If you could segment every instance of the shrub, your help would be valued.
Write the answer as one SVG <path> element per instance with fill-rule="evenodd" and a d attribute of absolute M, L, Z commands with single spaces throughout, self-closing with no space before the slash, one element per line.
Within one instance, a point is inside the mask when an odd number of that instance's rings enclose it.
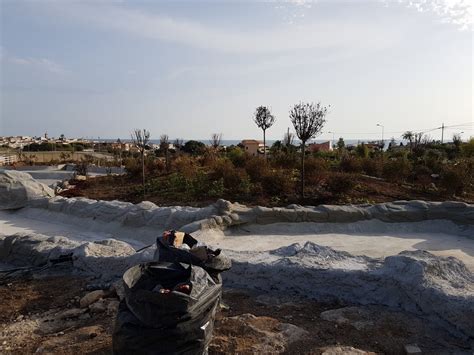
<path fill-rule="evenodd" d="M 284 168 L 293 169 L 299 166 L 300 157 L 295 154 L 297 153 L 293 150 L 287 149 L 283 149 L 272 152 L 271 163 L 273 167 L 280 168 Z M 288 147 L 283 147 L 286 148 Z"/>
<path fill-rule="evenodd" d="M 210 179 L 213 181 L 222 180 L 223 185 L 225 189 L 234 194 L 248 193 L 246 185 L 249 183 L 249 178 L 245 170 L 241 168 L 235 168 L 230 160 L 226 159 L 220 159 L 215 162 L 211 169 L 210 175 Z"/>
<path fill-rule="evenodd" d="M 368 175 L 377 177 L 381 175 L 382 169 L 382 163 L 380 159 L 374 158 L 364 158 L 361 163 L 362 170 Z"/>
<path fill-rule="evenodd" d="M 441 174 L 441 178 L 440 185 L 448 194 L 455 195 L 453 194 L 460 195 L 467 191 L 472 190 L 472 186 L 474 178 L 473 176 L 474 174 L 473 161 L 468 162 L 460 163 L 456 165 L 443 167 L 444 168 Z"/>
<path fill-rule="evenodd" d="M 205 152 L 206 148 L 205 144 L 201 142 L 193 140 L 190 140 L 185 143 L 182 149 L 183 151 L 187 153 L 195 156 L 203 154 Z"/>
<path fill-rule="evenodd" d="M 164 171 L 166 169 L 166 165 L 164 161 L 161 159 L 157 159 L 153 156 L 150 155 L 145 157 L 145 162 L 144 160 L 145 165 L 145 169 L 146 175 L 153 176 L 157 175 Z"/>
<path fill-rule="evenodd" d="M 425 152 L 423 159 L 425 165 L 433 172 L 439 173 L 442 169 L 442 162 L 444 158 L 444 156 L 443 151 L 432 149 L 427 149 Z"/>
<path fill-rule="evenodd" d="M 233 164 L 234 166 L 239 167 L 244 167 L 245 165 L 246 159 L 246 155 L 243 149 L 239 147 L 235 146 L 234 146 L 227 148 L 227 152 L 226 154 L 227 156 Z"/>
<path fill-rule="evenodd" d="M 258 182 L 262 181 L 262 177 L 268 175 L 269 171 L 269 168 L 267 163 L 262 159 L 258 157 L 247 157 L 247 160 L 245 165 L 245 169 L 250 178 L 252 182 Z"/>
<path fill-rule="evenodd" d="M 432 182 L 431 175 L 431 171 L 428 167 L 423 165 L 418 165 L 414 170 L 414 176 L 418 184 L 422 186 L 423 190 L 426 190 L 431 183 Z"/>
<path fill-rule="evenodd" d="M 188 191 L 194 198 L 198 199 L 209 196 L 209 192 L 211 185 L 210 181 L 207 174 L 200 169 L 192 179 L 188 180 Z M 219 185 L 216 184 L 215 188 Z M 214 194 L 217 191 L 213 191 Z"/>
<path fill-rule="evenodd" d="M 350 192 L 354 188 L 356 183 L 355 178 L 352 174 L 340 173 L 334 173 L 330 175 L 326 181 L 326 188 L 332 195 L 337 196 L 341 196 L 346 194 Z"/>
<path fill-rule="evenodd" d="M 182 155 L 173 160 L 171 166 L 172 164 L 172 171 L 178 172 L 184 176 L 184 177 L 189 179 L 196 175 L 198 170 L 198 166 L 196 160 L 191 157 L 184 155 Z"/>
<path fill-rule="evenodd" d="M 355 149 L 356 154 L 360 157 L 363 158 L 367 158 L 369 154 L 369 150 L 367 146 L 363 143 L 358 145 L 357 146 Z"/>
<path fill-rule="evenodd" d="M 207 195 L 210 197 L 219 198 L 220 198 L 224 195 L 225 191 L 224 181 L 223 179 L 219 179 L 217 180 L 211 181 L 210 184 Z"/>
<path fill-rule="evenodd" d="M 461 145 L 461 151 L 463 155 L 464 156 L 468 158 L 473 157 L 474 157 L 474 138 L 471 138 L 468 142 Z"/>
<path fill-rule="evenodd" d="M 395 182 L 399 181 L 404 182 L 410 176 L 411 168 L 410 164 L 407 160 L 403 159 L 391 159 L 384 162 L 382 174 L 384 178 L 390 181 Z"/>
<path fill-rule="evenodd" d="M 319 186 L 328 174 L 329 165 L 327 161 L 321 158 L 308 157 L 305 162 L 305 178 L 308 185 Z"/>
<path fill-rule="evenodd" d="M 136 178 L 142 176 L 142 165 L 140 157 L 131 157 L 124 160 L 125 170 L 131 177 Z M 145 167 L 145 175 L 156 175 L 164 170 L 164 164 L 161 160 L 156 159 L 152 156 L 147 156 L 144 161 Z"/>
<path fill-rule="evenodd" d="M 292 178 L 292 174 L 287 171 L 275 169 L 275 170 L 266 173 L 262 178 L 262 185 L 263 191 L 267 194 L 271 196 L 275 196 L 288 195 L 295 192 L 295 187 L 294 182 Z"/>
<path fill-rule="evenodd" d="M 362 166 L 361 162 L 359 158 L 348 155 L 345 155 L 341 160 L 340 164 L 340 168 L 343 172 L 352 173 L 358 173 L 362 171 Z"/>

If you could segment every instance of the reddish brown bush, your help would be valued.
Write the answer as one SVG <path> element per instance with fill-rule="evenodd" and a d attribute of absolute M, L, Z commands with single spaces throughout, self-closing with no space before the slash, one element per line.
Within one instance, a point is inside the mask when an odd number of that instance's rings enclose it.
<path fill-rule="evenodd" d="M 362 171 L 363 169 L 364 173 L 370 176 L 373 176 L 377 177 L 381 176 L 383 165 L 381 159 L 377 158 L 364 158 L 361 163 Z"/>
<path fill-rule="evenodd" d="M 180 173 L 184 177 L 189 179 L 193 177 L 197 174 L 199 166 L 198 165 L 196 159 L 191 157 L 187 155 L 182 155 L 173 160 L 172 163 L 172 171 Z"/>
<path fill-rule="evenodd" d="M 221 179 L 223 180 L 224 186 L 228 191 L 234 194 L 248 193 L 247 189 L 244 185 L 248 184 L 249 177 L 244 169 L 235 167 L 230 160 L 226 159 L 220 159 L 215 161 L 213 165 L 210 168 L 211 170 L 209 174 L 211 180 L 215 181 Z"/>
<path fill-rule="evenodd" d="M 329 170 L 329 165 L 327 161 L 321 158 L 308 157 L 305 163 L 305 179 L 308 186 L 319 186 L 323 182 L 327 175 Z"/>
<path fill-rule="evenodd" d="M 291 172 L 281 169 L 274 169 L 266 173 L 262 178 L 262 187 L 264 192 L 270 196 L 278 196 L 287 195 L 291 194 L 295 192 L 295 185 L 293 177 Z"/>
<path fill-rule="evenodd" d="M 410 162 L 407 160 L 402 158 L 400 159 L 390 159 L 384 162 L 382 174 L 384 178 L 390 181 L 395 182 L 405 182 L 410 175 L 412 170 Z"/>
<path fill-rule="evenodd" d="M 358 173 L 362 172 L 362 166 L 360 158 L 359 158 L 352 156 L 347 155 L 342 158 L 340 162 L 340 167 L 341 171 L 349 173 Z"/>
<path fill-rule="evenodd" d="M 327 177 L 326 184 L 326 188 L 332 195 L 337 196 L 341 196 L 347 194 L 354 188 L 356 184 L 356 180 L 354 175 L 345 173 L 334 173 Z"/>
<path fill-rule="evenodd" d="M 245 169 L 250 178 L 252 182 L 260 182 L 262 181 L 262 177 L 268 175 L 270 170 L 268 165 L 265 161 L 264 159 L 257 157 L 248 157 L 245 164 Z"/>
<path fill-rule="evenodd" d="M 449 166 L 445 166 L 441 174 L 441 179 L 440 183 L 445 192 L 451 195 L 455 194 L 459 196 L 468 191 L 472 191 L 474 182 L 474 165 L 473 161 L 468 161 L 464 164 L 460 164 Z"/>

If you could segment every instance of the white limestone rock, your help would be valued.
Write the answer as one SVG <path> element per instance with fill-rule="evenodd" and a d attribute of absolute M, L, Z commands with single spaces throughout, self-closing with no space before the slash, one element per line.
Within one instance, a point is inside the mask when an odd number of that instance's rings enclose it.
<path fill-rule="evenodd" d="M 34 180 L 29 174 L 18 171 L 0 169 L 0 210 L 6 210 L 23 208 L 35 202 L 36 202 L 36 206 L 45 200 L 54 196 L 54 191 L 46 185 Z"/>

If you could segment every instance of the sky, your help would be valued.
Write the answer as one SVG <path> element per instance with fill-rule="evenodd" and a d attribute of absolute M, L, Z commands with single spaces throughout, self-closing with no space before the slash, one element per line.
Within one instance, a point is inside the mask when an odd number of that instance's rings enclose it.
<path fill-rule="evenodd" d="M 254 2 L 250 1 L 70 1 L 66 0 L 42 1 L 0 0 L 1 21 L 0 66 L 0 135 L 39 135 L 98 138 L 127 138 L 135 127 L 148 129 L 153 139 L 167 133 L 171 138 L 206 139 L 213 133 L 222 133 L 224 139 L 260 138 L 261 132 L 252 120 L 257 105 L 269 106 L 277 121 L 267 132 L 267 139 L 280 139 L 291 124 L 288 114 L 291 106 L 301 101 L 317 102 L 330 107 L 321 138 L 343 137 L 347 139 L 380 139 L 383 125 L 385 139 L 398 138 L 407 130 L 427 132 L 433 138 L 440 138 L 440 124 L 448 125 L 444 136 L 462 132 L 463 139 L 473 135 L 473 47 L 472 6 L 468 0 L 437 0 L 307 1 L 303 0 Z"/>

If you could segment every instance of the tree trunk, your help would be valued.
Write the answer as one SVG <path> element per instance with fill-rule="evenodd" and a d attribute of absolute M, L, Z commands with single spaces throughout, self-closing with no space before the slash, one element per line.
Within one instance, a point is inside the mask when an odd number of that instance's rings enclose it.
<path fill-rule="evenodd" d="M 302 165 L 301 172 L 301 197 L 303 198 L 305 197 L 304 193 L 305 183 L 305 141 L 302 142 L 302 146 L 301 165 Z"/>
<path fill-rule="evenodd" d="M 264 150 L 264 156 L 265 162 L 267 161 L 266 152 L 266 132 L 267 131 L 263 130 Z"/>
<path fill-rule="evenodd" d="M 145 186 L 145 174 L 144 157 L 144 150 L 141 155 L 142 155 L 142 176 L 143 192 L 143 199 L 145 200 L 146 195 Z"/>

